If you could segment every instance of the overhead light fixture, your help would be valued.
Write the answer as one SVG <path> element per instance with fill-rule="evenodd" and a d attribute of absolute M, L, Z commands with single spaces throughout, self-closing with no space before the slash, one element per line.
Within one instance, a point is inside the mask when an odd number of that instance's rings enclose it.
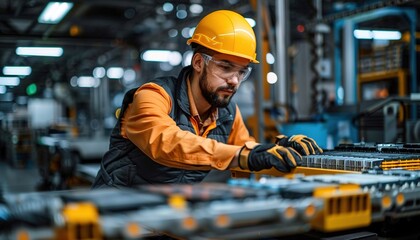
<path fill-rule="evenodd" d="M 353 33 L 355 38 L 360 39 L 366 39 L 385 40 L 397 40 L 401 39 L 401 32 L 397 31 L 387 30 L 365 30 L 355 29 Z"/>
<path fill-rule="evenodd" d="M 0 77 L 0 85 L 5 86 L 18 86 L 20 83 L 20 78 L 18 77 Z"/>
<path fill-rule="evenodd" d="M 201 14 L 203 11 L 203 6 L 199 4 L 191 4 L 189 8 L 190 12 L 194 14 Z"/>
<path fill-rule="evenodd" d="M 39 24 L 40 23 L 51 24 L 56 24 L 62 20 L 63 18 L 69 11 L 73 6 L 73 2 L 49 2 L 45 8 L 42 12 L 38 19 Z"/>
<path fill-rule="evenodd" d="M 124 69 L 120 67 L 110 67 L 106 72 L 106 76 L 110 79 L 119 79 L 123 77 L 124 73 Z"/>
<path fill-rule="evenodd" d="M 6 75 L 24 76 L 30 75 L 32 70 L 31 67 L 27 66 L 5 66 L 3 69 L 3 74 Z"/>
<path fill-rule="evenodd" d="M 124 85 L 128 85 L 132 83 L 136 80 L 136 72 L 132 69 L 126 69 L 125 71 L 124 69 L 123 79 L 123 83 Z"/>
<path fill-rule="evenodd" d="M 179 52 L 175 51 L 161 50 L 147 50 L 142 54 L 142 58 L 144 61 L 161 62 L 168 62 L 170 65 L 175 66 L 179 65 L 182 61 L 182 56 Z"/>
<path fill-rule="evenodd" d="M 78 87 L 91 88 L 95 88 L 99 87 L 100 83 L 100 80 L 96 78 L 89 76 L 81 76 L 77 78 L 77 85 Z"/>
<path fill-rule="evenodd" d="M 98 78 L 103 78 L 105 76 L 106 72 L 105 68 L 103 67 L 96 67 L 95 69 L 94 67 L 93 73 L 93 77 Z"/>
<path fill-rule="evenodd" d="M 39 56 L 54 57 L 58 57 L 62 56 L 63 52 L 63 48 L 59 47 L 17 47 L 16 50 L 16 54 L 22 56 Z"/>
<path fill-rule="evenodd" d="M 276 63 L 275 62 L 275 59 L 272 53 L 267 53 L 266 56 L 266 62 L 271 65 L 272 64 Z"/>
<path fill-rule="evenodd" d="M 256 21 L 254 19 L 250 18 L 245 18 L 248 23 L 249 23 L 251 27 L 255 27 L 256 25 Z"/>
<path fill-rule="evenodd" d="M 278 78 L 277 74 L 274 73 L 274 72 L 271 72 L 267 73 L 267 82 L 270 84 L 275 84 L 277 82 Z"/>
<path fill-rule="evenodd" d="M 182 62 L 184 67 L 190 65 L 191 63 L 191 62 L 193 55 L 193 51 L 187 50 L 189 51 L 186 51 L 183 55 L 183 60 Z"/>

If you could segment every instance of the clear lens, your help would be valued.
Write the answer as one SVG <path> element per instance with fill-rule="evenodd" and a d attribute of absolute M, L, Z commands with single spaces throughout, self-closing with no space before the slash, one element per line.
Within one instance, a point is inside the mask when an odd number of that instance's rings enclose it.
<path fill-rule="evenodd" d="M 219 76 L 221 78 L 226 79 L 230 79 L 235 76 L 237 77 L 239 81 L 243 82 L 244 81 L 249 77 L 252 70 L 252 67 L 248 66 L 247 67 L 239 66 L 230 62 L 224 61 L 219 61 L 215 60 L 210 56 L 206 54 L 201 54 L 205 60 L 207 65 L 209 61 L 211 61 L 215 64 L 215 68 L 213 70 L 215 75 Z"/>

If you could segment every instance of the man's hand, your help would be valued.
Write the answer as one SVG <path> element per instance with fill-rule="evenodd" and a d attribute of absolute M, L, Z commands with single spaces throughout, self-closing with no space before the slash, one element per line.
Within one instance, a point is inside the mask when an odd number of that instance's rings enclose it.
<path fill-rule="evenodd" d="M 252 171 L 257 171 L 274 167 L 278 170 L 284 172 L 290 172 L 291 169 L 302 164 L 302 157 L 297 151 L 292 148 L 280 146 L 273 144 L 261 144 L 250 148 L 246 145 L 242 148 L 240 153 L 239 160 L 239 167 L 243 169 L 248 169 Z"/>
<path fill-rule="evenodd" d="M 284 135 L 279 135 L 276 137 L 276 141 L 275 143 L 280 146 L 289 147 L 293 148 L 296 150 L 303 156 L 314 154 L 321 154 L 323 151 L 317 144 L 314 139 L 311 138 L 304 135 L 294 135 L 290 137 L 288 137 Z"/>

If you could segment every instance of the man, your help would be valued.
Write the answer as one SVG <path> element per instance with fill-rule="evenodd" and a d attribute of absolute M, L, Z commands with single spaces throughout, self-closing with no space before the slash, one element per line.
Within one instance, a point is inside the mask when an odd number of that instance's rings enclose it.
<path fill-rule="evenodd" d="M 301 155 L 323 152 L 312 139 L 302 135 L 291 138 L 279 136 L 276 144 L 257 144 L 250 135 L 244 123 L 239 109 L 231 99 L 242 81 L 247 79 L 251 71 L 250 63 L 257 63 L 255 35 L 251 27 L 241 15 L 231 11 L 221 10 L 209 14 L 200 21 L 191 39 L 187 41 L 194 51 L 190 66 L 183 68 L 178 77 L 161 77 L 128 92 L 124 98 L 118 121 L 111 136 L 109 151 L 104 155 L 100 169 L 92 188 L 110 187 L 127 187 L 140 184 L 169 183 L 193 183 L 202 181 L 212 169 L 223 170 L 238 167 L 255 171 L 274 167 L 279 170 L 287 172 L 301 163 Z"/>

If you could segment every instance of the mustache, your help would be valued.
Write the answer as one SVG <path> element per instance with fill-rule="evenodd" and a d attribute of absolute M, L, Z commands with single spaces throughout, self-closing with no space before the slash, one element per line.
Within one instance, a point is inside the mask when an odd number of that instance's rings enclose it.
<path fill-rule="evenodd" d="M 231 85 L 226 85 L 228 86 L 224 86 L 217 88 L 218 91 L 229 90 L 236 92 L 237 90 L 237 88 L 236 87 Z"/>

